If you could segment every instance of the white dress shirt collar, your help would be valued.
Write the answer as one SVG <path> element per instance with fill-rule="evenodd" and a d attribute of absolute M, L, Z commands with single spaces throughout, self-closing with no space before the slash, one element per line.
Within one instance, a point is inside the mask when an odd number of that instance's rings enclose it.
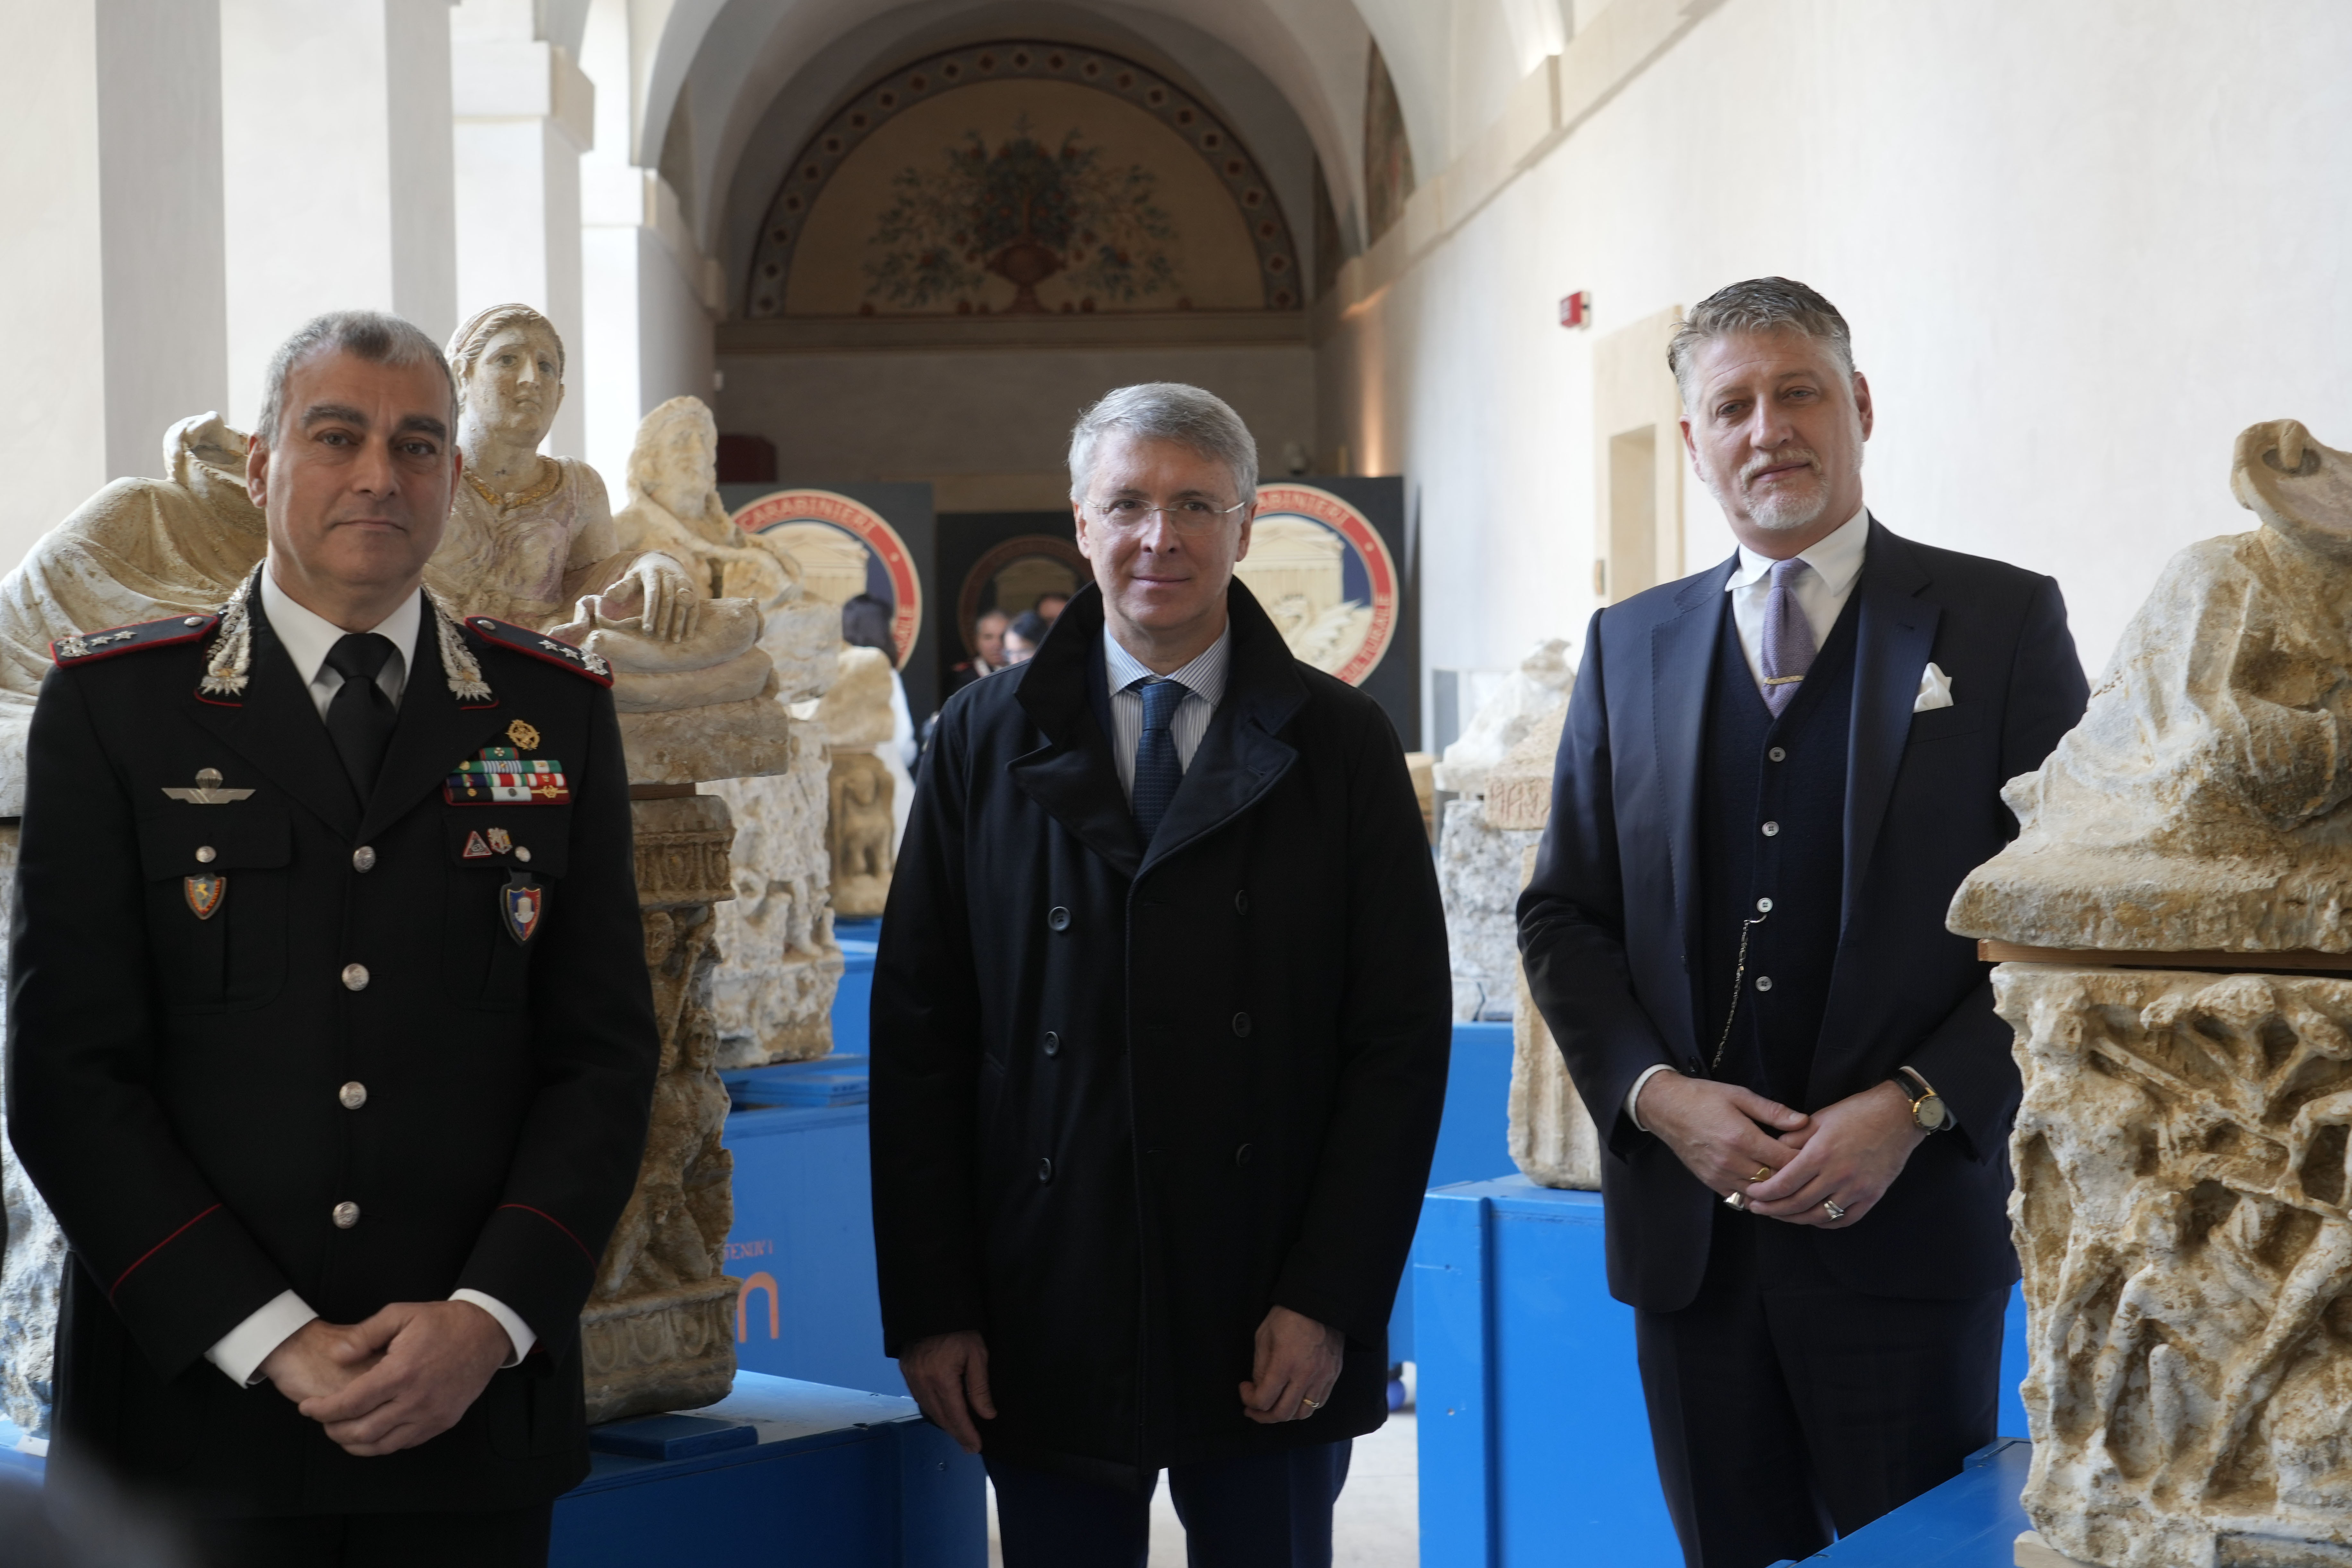
<path fill-rule="evenodd" d="M 1213 708 L 1220 703 L 1226 682 L 1231 640 L 1231 618 L 1210 647 L 1166 678 L 1185 686 L 1189 692 L 1204 700 Z M 1157 674 L 1127 651 L 1106 625 L 1103 638 L 1108 689 L 1116 695 L 1137 682 L 1157 679 Z"/>
<path fill-rule="evenodd" d="M 1830 596 L 1843 603 L 1863 569 L 1869 532 L 1866 504 L 1835 531 L 1798 554 L 1796 558 L 1808 562 Z M 1726 585 L 1727 591 L 1751 586 L 1768 577 L 1777 562 L 1756 552 L 1743 543 L 1738 546 L 1737 567 Z"/>
<path fill-rule="evenodd" d="M 322 714 L 343 678 L 326 665 L 327 657 L 346 631 L 296 601 L 280 587 L 265 563 L 260 587 L 263 608 L 270 626 Z M 404 687 L 423 619 L 423 592 L 412 593 L 393 614 L 370 630 L 392 641 L 397 657 L 387 661 L 377 681 L 396 706 Z"/>

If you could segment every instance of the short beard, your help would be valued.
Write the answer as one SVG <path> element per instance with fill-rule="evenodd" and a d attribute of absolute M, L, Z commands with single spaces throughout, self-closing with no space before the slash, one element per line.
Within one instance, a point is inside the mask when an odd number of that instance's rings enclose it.
<path fill-rule="evenodd" d="M 1769 533 L 1792 533 L 1811 528 L 1822 518 L 1829 503 L 1830 488 L 1817 455 L 1806 448 L 1785 449 L 1750 462 L 1738 478 L 1741 482 L 1759 470 L 1800 458 L 1811 463 L 1818 489 L 1809 496 L 1770 492 L 1747 501 L 1748 521 Z M 1731 499 L 1719 485 L 1710 481 L 1708 488 L 1727 513 L 1732 512 Z"/>

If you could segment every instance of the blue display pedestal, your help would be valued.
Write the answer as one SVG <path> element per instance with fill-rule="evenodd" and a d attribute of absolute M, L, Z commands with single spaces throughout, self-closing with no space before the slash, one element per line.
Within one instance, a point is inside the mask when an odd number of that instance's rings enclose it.
<path fill-rule="evenodd" d="M 1475 1022 L 1454 1025 L 1444 1110 L 1429 1180 L 1431 1187 L 1503 1176 L 1515 1169 L 1507 1147 L 1507 1106 L 1513 1052 L 1512 1026 L 1508 1023 Z M 1389 1358 L 1393 1363 L 1414 1361 L 1414 1308 L 1410 1276 L 1401 1284 L 1391 1321 Z"/>
<path fill-rule="evenodd" d="M 845 1568 L 982 1568 L 988 1560 L 982 1466 L 917 1415 L 912 1401 L 739 1371 L 730 1398 L 686 1416 L 662 1416 L 596 1428 L 591 1477 L 558 1501 L 550 1568 L 638 1568 L 711 1552 Z M 709 1532 L 698 1554 L 687 1551 L 691 1531 Z"/>
<path fill-rule="evenodd" d="M 1836 1568 L 2012 1568 L 2016 1538 L 2032 1525 L 2019 1501 L 2031 1464 L 2032 1444 L 2020 1438 L 2002 1438 L 1970 1457 L 1960 1475 L 1809 1559 L 1808 1563 L 1834 1564 Z"/>
<path fill-rule="evenodd" d="M 1659 1491 L 1635 1355 L 1632 1310 L 1608 1295 L 1600 1194 L 1544 1189 L 1516 1176 L 1433 1189 L 1425 1199 L 1409 1277 L 1416 1310 L 1422 1560 L 1425 1568 L 1481 1568 L 1570 1557 L 1624 1568 L 1678 1568 L 1682 1558 Z M 2025 1430 L 2014 1387 L 2024 1370 L 2022 1305 L 2013 1295 L 2004 1346 L 2002 1428 Z"/>

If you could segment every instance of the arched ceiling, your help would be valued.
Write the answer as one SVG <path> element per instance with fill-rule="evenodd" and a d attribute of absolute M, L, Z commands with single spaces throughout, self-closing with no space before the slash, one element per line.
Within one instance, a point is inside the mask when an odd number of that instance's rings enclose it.
<path fill-rule="evenodd" d="M 1344 227 L 1360 209 L 1365 52 L 1370 33 L 1354 0 L 916 0 L 877 11 L 874 0 L 594 0 L 598 7 L 625 7 L 634 58 L 632 163 L 665 170 L 680 189 L 706 252 L 738 267 L 777 173 L 825 113 L 875 76 L 933 49 L 997 36 L 1052 36 L 1127 53 L 1167 72 L 1213 102 L 1266 164 L 1295 228 L 1313 226 L 1305 192 L 1312 163 L 1286 171 L 1274 150 L 1288 122 L 1322 162 Z M 729 234 L 730 215 L 748 201 L 754 210 Z M 669 142 L 676 132 L 688 144 L 686 156 Z"/>

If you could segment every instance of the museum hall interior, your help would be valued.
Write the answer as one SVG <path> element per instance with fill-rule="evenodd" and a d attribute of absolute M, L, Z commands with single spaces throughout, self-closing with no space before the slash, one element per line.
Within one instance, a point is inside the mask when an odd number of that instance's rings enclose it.
<path fill-rule="evenodd" d="M 2299 0 L 5 0 L 0 274 L 16 378 L 1 424 L 0 900 L 8 911 L 0 1282 L 0 1561 L 76 1568 L 457 1562 L 644 1568 L 710 1560 L 877 1568 L 1288 1563 L 1317 1568 L 2283 1568 L 2352 1558 L 2352 5 Z"/>

